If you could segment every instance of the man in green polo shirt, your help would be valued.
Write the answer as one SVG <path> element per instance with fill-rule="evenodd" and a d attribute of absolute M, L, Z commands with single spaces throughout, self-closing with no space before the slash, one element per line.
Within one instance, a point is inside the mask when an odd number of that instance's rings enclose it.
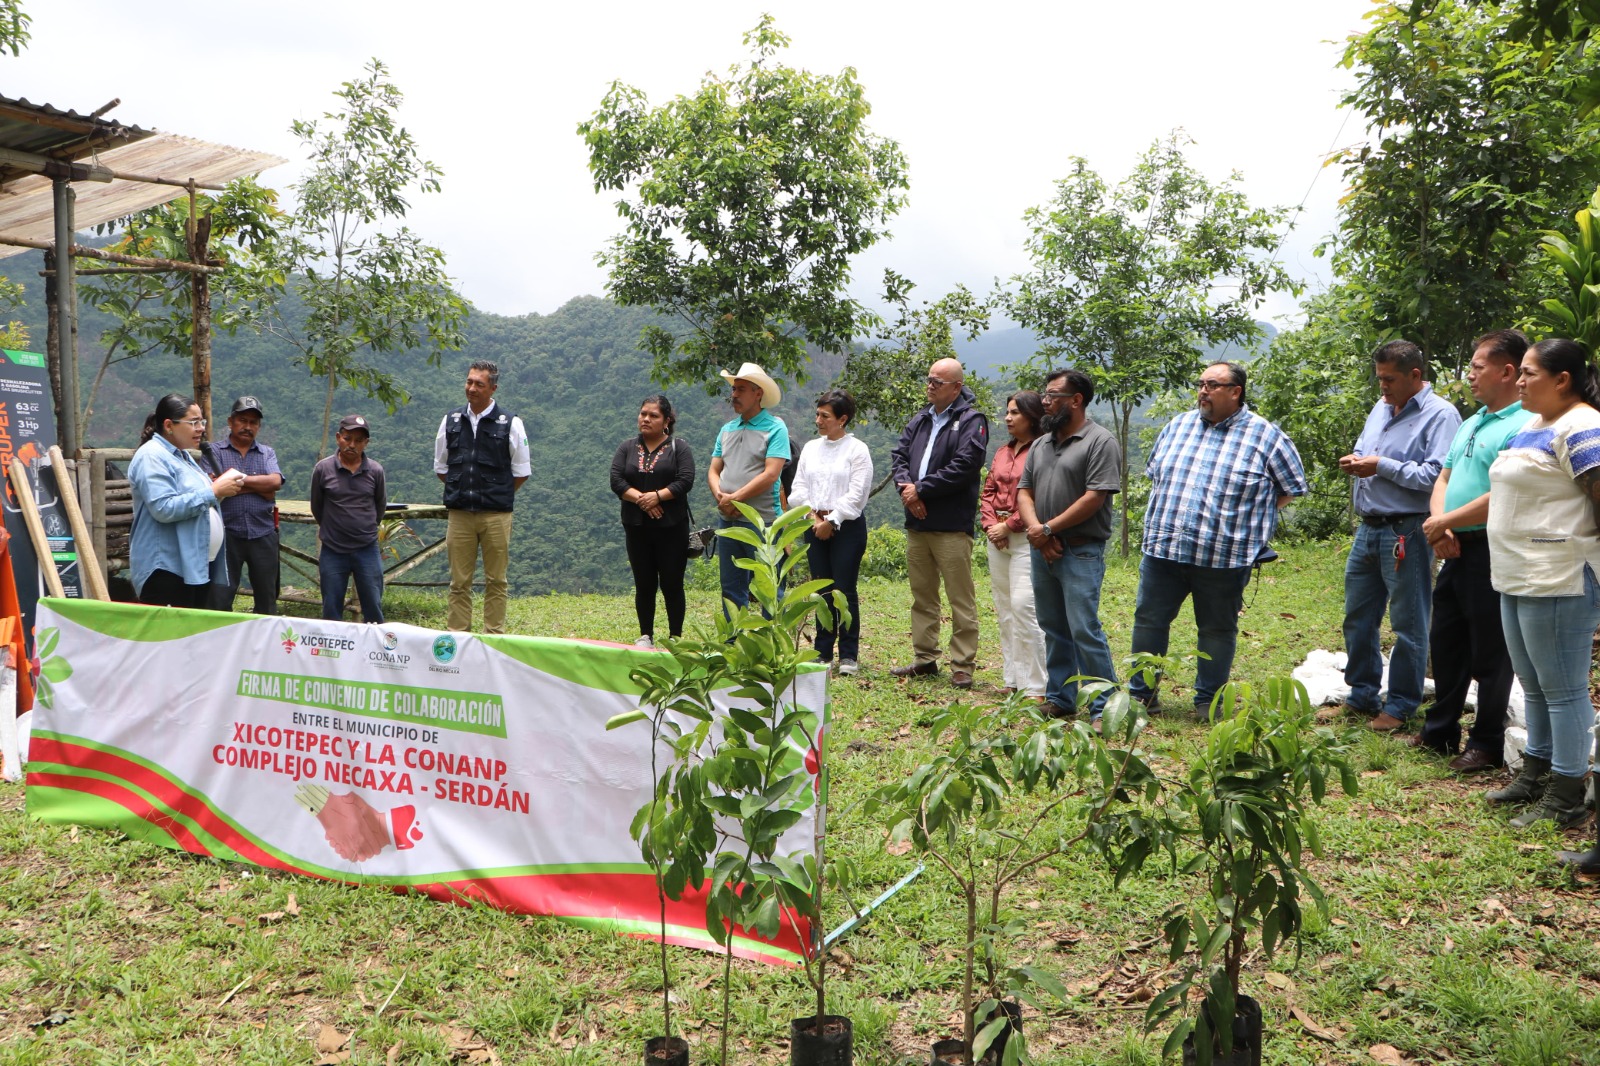
<path fill-rule="evenodd" d="M 779 385 L 760 366 L 746 361 L 737 372 L 721 371 L 722 377 L 730 383 L 730 403 L 736 416 L 720 429 L 706 478 L 723 528 L 750 527 L 734 504 L 741 502 L 753 507 L 767 524 L 774 520 L 780 509 L 779 477 L 792 452 L 786 424 L 769 410 L 782 402 Z M 753 557 L 754 548 L 720 536 L 717 540 L 722 597 L 740 607 L 748 603 L 752 572 L 737 565 L 737 559 Z"/>
<path fill-rule="evenodd" d="M 1490 770 L 1502 766 L 1508 697 L 1514 675 L 1502 631 L 1499 597 L 1491 585 L 1489 551 L 1485 529 L 1489 503 L 1489 468 L 1498 454 L 1532 416 L 1518 402 L 1518 373 L 1529 340 L 1518 330 L 1497 330 L 1477 339 L 1466 378 L 1473 394 L 1484 406 L 1460 425 L 1431 498 L 1430 515 L 1422 527 L 1436 555 L 1444 561 L 1434 588 L 1430 646 L 1437 695 L 1421 729 L 1409 742 L 1451 757 L 1450 768 L 1464 774 Z M 1461 738 L 1460 721 L 1469 685 L 1475 679 L 1478 684 L 1476 717 L 1463 752 L 1457 753 Z"/>

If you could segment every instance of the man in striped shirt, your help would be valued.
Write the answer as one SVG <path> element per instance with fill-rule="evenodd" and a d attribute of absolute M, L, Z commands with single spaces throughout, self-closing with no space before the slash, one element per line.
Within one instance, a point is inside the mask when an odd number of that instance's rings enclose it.
<path fill-rule="evenodd" d="M 1246 407 L 1246 369 L 1235 362 L 1219 362 L 1207 366 L 1197 382 L 1197 409 L 1178 416 L 1160 432 L 1146 467 L 1152 486 L 1144 522 L 1141 569 L 1132 639 L 1132 651 L 1167 654 L 1170 628 L 1185 598 L 1192 597 L 1200 653 L 1193 698 L 1196 717 L 1208 721 L 1214 696 L 1228 681 L 1235 652 L 1239 614 L 1250 571 L 1275 532 L 1279 509 L 1292 498 L 1307 494 L 1308 485 L 1298 453 L 1286 433 Z M 1159 678 L 1148 679 L 1139 671 L 1129 684 L 1132 697 L 1152 707 Z"/>

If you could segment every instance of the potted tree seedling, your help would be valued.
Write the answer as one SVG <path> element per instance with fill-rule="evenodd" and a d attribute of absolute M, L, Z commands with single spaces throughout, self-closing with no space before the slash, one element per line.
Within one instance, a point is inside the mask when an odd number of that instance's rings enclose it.
<path fill-rule="evenodd" d="M 677 855 L 667 867 L 662 889 L 669 898 L 680 898 L 687 886 L 705 886 L 707 932 L 724 948 L 721 1059 L 726 1064 L 730 1031 L 733 937 L 741 928 L 769 940 L 777 937 L 786 923 L 801 935 L 802 957 L 818 993 L 819 1015 L 796 1021 L 795 1032 L 812 1034 L 831 1056 L 817 1061 L 850 1061 L 850 1021 L 825 1014 L 824 962 L 810 931 L 820 919 L 824 870 L 820 846 L 785 854 L 779 841 L 817 801 L 818 789 L 809 770 L 824 771 L 822 708 L 803 705 L 799 683 L 817 656 L 798 641 L 801 628 L 816 612 L 843 612 L 843 598 L 836 592 L 824 596 L 828 582 L 817 580 L 784 590 L 781 583 L 800 556 L 786 553 L 807 528 L 805 508 L 796 508 L 767 525 L 752 508 L 740 506 L 753 528 L 729 527 L 718 534 L 751 547 L 753 556 L 738 563 L 752 572 L 750 605 L 728 608 L 703 636 L 669 642 L 671 657 L 656 665 L 654 690 L 671 710 L 700 724 L 679 738 L 670 793 L 673 800 L 706 812 L 713 844 L 703 850 L 705 822 L 684 812 L 684 825 L 698 827 L 687 837 L 673 824 L 656 842 L 686 850 L 681 880 Z M 613 727 L 651 716 L 632 711 L 609 722 Z"/>
<path fill-rule="evenodd" d="M 685 656 L 687 663 L 656 657 L 631 671 L 632 680 L 641 687 L 640 710 L 612 718 L 607 729 L 641 719 L 651 725 L 651 799 L 636 812 L 630 830 L 654 876 L 659 906 L 659 958 L 662 984 L 663 1034 L 646 1040 L 644 1060 L 647 1066 L 689 1066 L 688 1041 L 674 1034 L 672 1018 L 672 983 L 668 953 L 667 901 L 680 899 L 689 885 L 702 885 L 708 858 L 718 843 L 718 833 L 711 809 L 705 802 L 705 781 L 702 764 L 712 722 L 698 699 L 697 661 L 692 650 Z M 660 765 L 664 747 L 671 757 L 665 768 Z"/>
<path fill-rule="evenodd" d="M 1108 819 L 1102 843 L 1120 857 L 1118 880 L 1159 849 L 1186 873 L 1203 873 L 1201 897 L 1191 905 L 1178 905 L 1162 917 L 1173 963 L 1187 960 L 1180 979 L 1152 999 L 1145 1020 L 1152 1029 L 1177 1016 L 1181 1017 L 1164 1042 L 1164 1058 L 1182 1049 L 1184 1061 L 1202 1066 L 1259 1066 L 1262 1040 L 1261 1013 L 1256 1000 L 1240 992 L 1241 964 L 1250 945 L 1258 943 L 1266 959 L 1288 941 L 1298 950 L 1304 922 L 1303 895 L 1325 916 L 1325 895 L 1304 867 L 1309 857 L 1321 854 L 1321 839 L 1307 806 L 1323 802 L 1331 780 L 1352 796 L 1359 786 L 1348 760 L 1354 734 L 1319 726 L 1303 684 L 1288 678 L 1274 678 L 1259 686 L 1233 681 L 1221 691 L 1204 745 L 1181 778 L 1163 783 L 1164 802 L 1156 809 Z M 1191 1019 L 1187 1008 L 1192 988 L 1204 989 L 1202 1006 Z"/>
<path fill-rule="evenodd" d="M 1113 806 L 1149 794 L 1159 783 L 1136 746 L 1148 719 L 1130 704 L 1126 691 L 1098 682 L 1082 687 L 1080 706 L 1107 692 L 1101 735 L 1085 724 L 1046 720 L 1017 696 L 993 709 L 956 703 L 937 715 L 929 727 L 938 755 L 870 798 L 867 810 L 883 815 L 891 841 L 907 841 L 956 887 L 964 910 L 963 966 L 961 992 L 962 1035 L 933 1045 L 933 1063 L 996 1062 L 1004 1066 L 1030 1061 L 1021 1029 L 1021 1002 L 1032 1003 L 1036 988 L 1064 1000 L 1067 991 L 1054 976 L 1033 967 L 1009 965 L 1005 945 L 1021 933 L 1021 924 L 1006 915 L 1008 892 L 1019 878 L 1084 841 Z"/>

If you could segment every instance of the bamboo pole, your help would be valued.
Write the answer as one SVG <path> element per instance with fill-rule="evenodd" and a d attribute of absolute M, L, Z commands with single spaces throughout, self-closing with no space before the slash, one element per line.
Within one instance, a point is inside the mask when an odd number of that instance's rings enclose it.
<path fill-rule="evenodd" d="M 69 253 L 76 258 L 90 258 L 110 262 L 138 266 L 147 266 L 193 273 L 218 274 L 224 272 L 222 267 L 156 257 L 143 257 L 110 252 L 85 246 L 73 244 Z M 0 234 L 0 244 L 34 249 L 53 250 L 55 246 L 50 242 L 12 235 Z"/>
<path fill-rule="evenodd" d="M 94 598 L 107 603 L 110 597 L 89 530 L 78 502 L 78 495 L 68 472 L 65 458 L 59 446 L 52 444 L 48 451 L 56 477 L 58 495 L 67 514 L 69 525 L 78 547 L 79 565 L 86 586 Z"/>
<path fill-rule="evenodd" d="M 64 598 L 65 594 L 43 526 L 25 465 L 14 456 L 9 472 L 13 489 L 43 573 L 47 591 L 56 598 Z"/>

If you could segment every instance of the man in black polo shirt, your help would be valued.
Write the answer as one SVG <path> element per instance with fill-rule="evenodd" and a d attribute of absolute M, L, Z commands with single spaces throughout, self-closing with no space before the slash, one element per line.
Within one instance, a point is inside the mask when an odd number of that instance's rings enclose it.
<path fill-rule="evenodd" d="M 343 417 L 336 436 L 337 452 L 317 463 L 313 471 L 309 504 L 319 527 L 320 552 L 319 571 L 323 599 L 322 618 L 332 620 L 342 619 L 346 592 L 353 574 L 364 622 L 376 624 L 384 621 L 381 605 L 383 578 L 378 539 L 379 524 L 387 508 L 384 468 L 364 454 L 370 435 L 367 420 L 357 414 Z"/>
<path fill-rule="evenodd" d="M 1018 507 L 1032 551 L 1032 580 L 1037 618 L 1045 637 L 1048 681 L 1043 710 L 1062 718 L 1076 712 L 1077 684 L 1067 679 L 1080 675 L 1116 681 L 1115 667 L 1098 615 L 1104 572 L 1104 549 L 1111 534 L 1113 498 L 1121 486 L 1121 457 L 1115 436 L 1086 416 L 1094 391 L 1093 380 L 1078 370 L 1058 370 L 1050 373 L 1042 397 L 1046 413 L 1041 423 L 1045 436 L 1031 447 L 1018 483 Z M 1105 702 L 1102 696 L 1092 708 L 1097 717 Z"/>

